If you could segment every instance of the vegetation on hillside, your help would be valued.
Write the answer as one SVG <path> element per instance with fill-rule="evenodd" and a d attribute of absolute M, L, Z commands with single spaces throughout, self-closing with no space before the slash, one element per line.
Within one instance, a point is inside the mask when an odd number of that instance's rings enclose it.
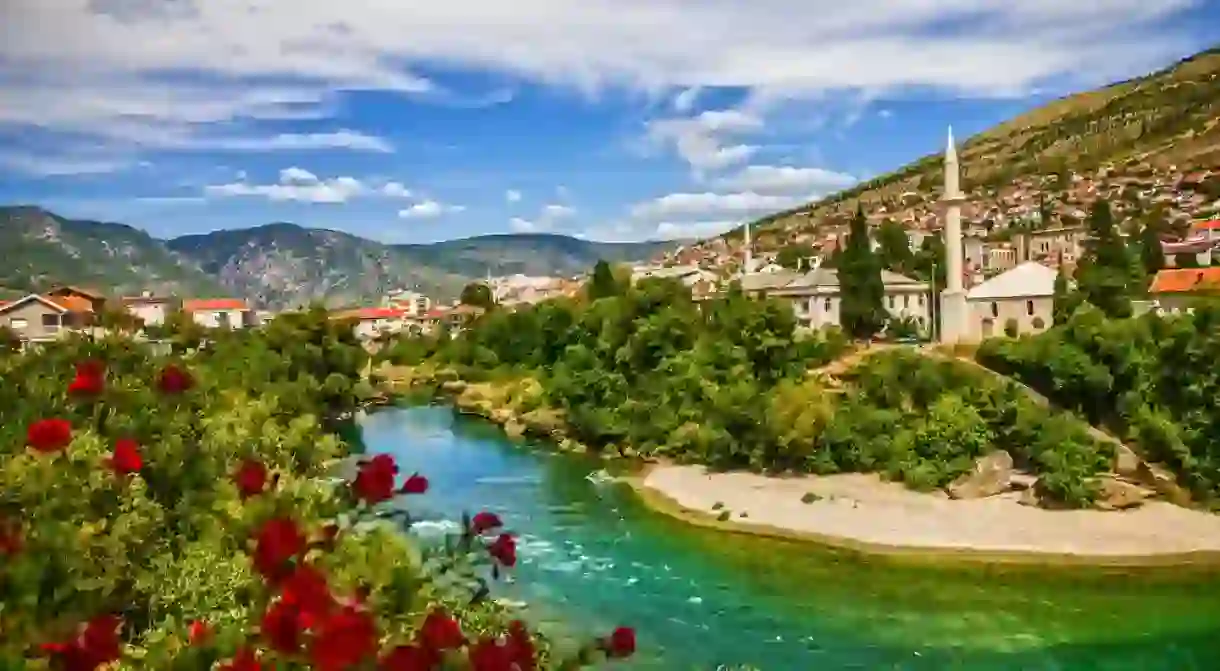
<path fill-rule="evenodd" d="M 388 671 L 451 668 L 491 669 L 576 668 L 601 659 L 629 655 L 634 648 L 634 633 L 625 628 L 563 656 L 489 598 L 493 577 L 516 564 L 515 541 L 491 512 L 467 518 L 464 532 L 437 548 L 399 532 L 405 509 L 390 499 L 427 491 L 426 476 L 399 474 L 392 458 L 384 455 L 350 464 L 354 479 L 338 480 L 348 448 L 324 421 L 358 407 L 366 354 L 344 325 L 317 311 L 275 321 L 264 330 L 210 335 L 202 350 L 163 356 L 128 338 L 75 339 L 22 352 L 0 352 L 0 631 L 0 668 L 63 668 L 72 671 L 114 668 L 258 670 L 276 668 L 352 669 L 375 665 Z"/>

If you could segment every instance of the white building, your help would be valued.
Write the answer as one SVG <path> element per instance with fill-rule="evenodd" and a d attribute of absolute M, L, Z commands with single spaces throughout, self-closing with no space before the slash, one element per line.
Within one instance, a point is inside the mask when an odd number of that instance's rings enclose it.
<path fill-rule="evenodd" d="M 402 290 L 391 293 L 383 299 L 383 307 L 401 310 L 407 315 L 413 317 L 421 317 L 432 309 L 432 300 L 427 296 L 418 292 Z"/>
<path fill-rule="evenodd" d="M 416 322 L 415 315 L 408 315 L 406 311 L 398 308 L 380 307 L 372 307 L 338 311 L 332 314 L 330 318 L 338 320 L 351 320 L 353 331 L 357 337 L 364 339 L 373 339 L 381 335 L 396 333 L 401 331 Z M 422 319 L 423 315 L 418 316 Z"/>
<path fill-rule="evenodd" d="M 206 328 L 242 328 L 252 325 L 254 314 L 245 301 L 238 299 L 220 298 L 218 299 L 197 299 L 184 301 L 182 307 L 183 311 L 189 314 L 194 322 Z"/>
<path fill-rule="evenodd" d="M 144 325 L 149 326 L 164 324 L 174 301 L 170 298 L 153 296 L 151 292 L 146 291 L 137 297 L 123 297 L 122 303 L 127 311 L 142 321 Z"/>
<path fill-rule="evenodd" d="M 1010 325 L 1015 328 L 1017 334 L 1037 333 L 1053 325 L 1053 297 L 1057 271 L 1039 263 L 1030 261 L 1021 264 L 974 287 L 967 292 L 967 329 L 962 340 L 974 342 L 993 336 L 1004 335 Z"/>
<path fill-rule="evenodd" d="M 840 325 L 841 290 L 837 273 L 834 269 L 821 268 L 804 274 L 788 272 L 756 273 L 742 277 L 742 290 L 753 295 L 762 294 L 791 302 L 795 315 L 803 327 L 815 329 Z M 884 287 L 883 305 L 891 317 L 913 319 L 924 329 L 930 325 L 929 287 L 926 283 L 882 269 L 881 274 Z"/>

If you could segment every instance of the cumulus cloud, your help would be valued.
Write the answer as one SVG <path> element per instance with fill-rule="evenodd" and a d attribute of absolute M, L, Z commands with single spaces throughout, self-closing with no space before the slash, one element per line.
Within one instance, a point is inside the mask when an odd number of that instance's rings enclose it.
<path fill-rule="evenodd" d="M 512 217 L 509 222 L 510 229 L 514 232 L 523 233 L 547 231 L 553 228 L 556 223 L 573 217 L 578 213 L 575 208 L 567 205 L 555 203 L 544 205 L 537 216 L 531 219 L 527 219 L 523 217 Z"/>
<path fill-rule="evenodd" d="M 539 229 L 537 223 L 520 217 L 513 217 L 510 219 L 509 226 L 511 231 L 517 233 L 530 233 L 535 232 Z"/>
<path fill-rule="evenodd" d="M 278 182 L 273 184 L 253 184 L 242 180 L 225 184 L 205 186 L 205 195 L 217 197 L 262 197 L 275 202 L 291 201 L 315 203 L 343 203 L 368 191 L 368 187 L 359 179 L 347 175 L 324 180 L 319 178 L 310 171 L 297 167 L 290 167 L 280 171 Z"/>
<path fill-rule="evenodd" d="M 817 168 L 803 167 L 758 165 L 749 165 L 736 173 L 718 180 L 718 186 L 739 191 L 748 191 L 767 194 L 795 194 L 820 196 L 844 189 L 856 183 L 856 178 L 849 174 Z"/>
<path fill-rule="evenodd" d="M 0 166 L 8 170 L 38 177 L 58 177 L 109 174 L 127 170 L 133 166 L 133 162 L 130 158 L 86 155 L 54 155 L 36 154 L 22 151 L 0 152 Z"/>
<path fill-rule="evenodd" d="M 631 216 L 637 219 L 657 221 L 675 217 L 703 217 L 709 215 L 731 215 L 746 216 L 787 209 L 807 201 L 806 197 L 800 196 L 763 194 L 749 191 L 733 193 L 673 193 L 632 206 L 630 210 Z"/>
<path fill-rule="evenodd" d="M 522 193 L 519 191 L 510 189 L 505 192 L 505 200 L 510 203 L 514 203 L 519 202 L 522 198 Z"/>
<path fill-rule="evenodd" d="M 460 212 L 465 210 L 465 206 L 446 204 L 431 199 L 427 199 L 399 211 L 398 217 L 408 219 L 431 219 L 440 217 L 446 214 Z"/>
<path fill-rule="evenodd" d="M 757 115 L 740 110 L 709 110 L 689 118 L 669 118 L 651 121 L 647 125 L 647 136 L 653 143 L 663 146 L 672 146 L 678 155 L 686 161 L 696 173 L 701 174 L 705 171 L 720 169 L 746 161 L 758 150 L 756 146 L 733 141 L 733 137 L 760 130 L 763 126 L 763 119 Z"/>
<path fill-rule="evenodd" d="M 660 240 L 701 239 L 717 236 L 738 226 L 741 222 L 729 220 L 718 220 L 714 221 L 680 222 L 663 222 L 658 224 L 654 231 L 654 238 Z"/>

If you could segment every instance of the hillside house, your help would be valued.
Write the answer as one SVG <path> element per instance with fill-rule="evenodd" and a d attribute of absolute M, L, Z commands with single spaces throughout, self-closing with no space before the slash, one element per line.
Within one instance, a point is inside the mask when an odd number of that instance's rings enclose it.
<path fill-rule="evenodd" d="M 170 312 L 176 307 L 177 301 L 171 297 L 155 296 L 146 291 L 137 297 L 123 297 L 121 301 L 125 309 L 148 326 L 160 325 L 164 324 Z"/>
<path fill-rule="evenodd" d="M 976 286 L 967 291 L 968 338 L 976 342 L 983 339 L 1004 334 L 1006 325 L 1010 323 L 1015 324 L 1018 334 L 1035 333 L 1050 327 L 1053 322 L 1053 295 L 1057 271 L 1037 262 L 1027 261 Z"/>
<path fill-rule="evenodd" d="M 383 307 L 397 309 L 403 311 L 406 315 L 414 317 L 425 315 L 432 307 L 432 300 L 427 296 L 418 292 L 402 290 L 390 293 L 383 301 Z"/>
<path fill-rule="evenodd" d="M 206 328 L 243 328 L 254 325 L 254 313 L 243 300 L 228 298 L 218 298 L 214 299 L 193 299 L 183 301 L 182 310 L 188 314 L 195 323 Z"/>
<path fill-rule="evenodd" d="M 408 324 L 406 311 L 398 308 L 382 307 L 368 307 L 337 311 L 331 314 L 331 319 L 351 321 L 354 334 L 359 338 L 366 339 L 373 339 L 379 336 L 399 332 L 405 329 Z"/>
<path fill-rule="evenodd" d="M 106 307 L 107 297 L 98 291 L 74 286 L 60 285 L 45 293 L 45 297 L 62 304 L 82 307 L 87 303 L 89 312 L 95 315 L 100 315 Z"/>
<path fill-rule="evenodd" d="M 92 303 L 82 297 L 68 294 L 55 298 L 46 295 L 32 294 L 17 300 L 0 304 L 0 326 L 9 328 L 23 341 L 37 342 L 53 340 L 70 331 L 86 332 L 94 325 L 96 318 Z"/>
<path fill-rule="evenodd" d="M 1209 268 L 1175 269 L 1165 269 L 1158 272 L 1150 286 L 1149 293 L 1152 299 L 1152 310 L 1163 314 L 1174 314 L 1190 310 L 1193 303 L 1208 295 L 1220 295 L 1220 266 Z"/>
<path fill-rule="evenodd" d="M 754 295 L 763 294 L 790 302 L 801 327 L 816 329 L 840 325 L 840 311 L 841 300 L 839 280 L 835 269 L 820 268 L 803 274 L 784 272 L 751 274 L 742 279 L 743 290 Z M 882 303 L 891 317 L 912 319 L 925 328 L 930 325 L 929 287 L 926 283 L 883 269 L 884 298 Z"/>

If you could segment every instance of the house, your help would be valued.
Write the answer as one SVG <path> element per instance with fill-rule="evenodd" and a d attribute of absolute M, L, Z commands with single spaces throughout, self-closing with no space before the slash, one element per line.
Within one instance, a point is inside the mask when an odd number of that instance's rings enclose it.
<path fill-rule="evenodd" d="M 65 304 L 70 304 L 79 306 L 88 303 L 90 311 L 95 315 L 100 315 L 105 308 L 107 299 L 105 295 L 95 290 L 66 285 L 59 285 L 44 294 L 46 298 Z"/>
<path fill-rule="evenodd" d="M 164 324 L 169 314 L 178 302 L 174 299 L 169 297 L 158 297 L 147 291 L 136 297 L 124 297 L 120 300 L 126 310 L 140 320 L 145 325 L 159 325 Z"/>
<path fill-rule="evenodd" d="M 425 314 L 432 308 L 432 301 L 427 295 L 417 292 L 403 290 L 393 292 L 386 296 L 383 302 L 383 307 L 392 308 L 404 311 L 407 316 L 417 317 Z"/>
<path fill-rule="evenodd" d="M 1018 259 L 1022 264 L 1029 261 L 1060 260 L 1064 263 L 1072 264 L 1083 254 L 1085 245 L 1089 235 L 1087 229 L 1081 225 L 1071 227 L 1057 227 L 1020 233 L 1013 237 L 1017 247 L 1021 252 Z"/>
<path fill-rule="evenodd" d="M 1213 220 L 1197 221 L 1191 224 L 1190 234 L 1189 237 L 1202 237 L 1214 241 L 1220 241 L 1220 219 Z"/>
<path fill-rule="evenodd" d="M 1185 240 L 1177 241 L 1162 241 L 1161 243 L 1165 266 L 1172 268 L 1177 266 L 1179 255 L 1189 255 L 1194 257 L 1195 263 L 1199 266 L 1210 266 L 1215 248 L 1220 242 L 1220 237 L 1214 238 L 1209 238 L 1202 235 L 1196 235 Z"/>
<path fill-rule="evenodd" d="M 399 308 L 381 307 L 367 307 L 333 312 L 330 318 L 338 320 L 350 320 L 353 324 L 353 331 L 357 337 L 365 339 L 373 339 L 384 334 L 395 333 L 404 329 L 407 325 L 407 311 Z"/>
<path fill-rule="evenodd" d="M 967 338 L 975 342 L 990 337 L 1004 334 L 1008 325 L 1014 325 L 1018 334 L 1039 332 L 1052 325 L 1054 284 L 1058 275 L 1057 271 L 1037 262 L 1027 261 L 972 288 L 966 293 L 967 311 Z"/>
<path fill-rule="evenodd" d="M 460 304 L 449 308 L 444 307 L 436 308 L 428 312 L 423 318 L 425 328 L 435 328 L 443 325 L 453 329 L 460 329 L 469 321 L 483 314 L 485 310 L 479 307 L 464 304 Z"/>
<path fill-rule="evenodd" d="M 0 305 L 0 327 L 8 327 L 22 340 L 34 342 L 52 340 L 69 331 L 85 331 L 92 327 L 96 319 L 93 303 L 79 296 L 67 294 L 54 299 L 46 295 L 32 294 L 23 298 Z"/>
<path fill-rule="evenodd" d="M 1192 304 L 1202 297 L 1212 293 L 1220 294 L 1220 267 L 1176 269 L 1165 269 L 1158 272 L 1150 286 L 1149 293 L 1153 301 L 1153 309 L 1159 313 L 1174 314 L 1189 310 Z"/>
<path fill-rule="evenodd" d="M 764 292 L 769 296 L 791 302 L 795 315 L 803 327 L 816 329 L 840 325 L 841 294 L 837 270 L 820 268 L 803 274 L 781 273 L 759 274 L 743 278 L 743 291 L 746 291 L 746 280 L 756 276 L 749 291 L 755 293 Z M 884 288 L 883 305 L 892 318 L 915 320 L 922 328 L 930 324 L 929 288 L 926 283 L 885 270 L 881 271 Z M 763 283 L 763 277 L 767 282 L 767 288 L 761 290 L 753 287 Z M 790 276 L 790 281 L 782 282 Z"/>
<path fill-rule="evenodd" d="M 633 268 L 631 281 L 635 283 L 645 279 L 674 279 L 680 281 L 684 286 L 692 287 L 701 281 L 715 282 L 716 278 L 715 274 L 696 265 L 681 265 L 683 266 Z"/>
<path fill-rule="evenodd" d="M 228 298 L 219 298 L 215 299 L 193 299 L 183 301 L 182 310 L 191 316 L 194 322 L 206 328 L 242 328 L 253 325 L 254 313 L 243 300 Z"/>

